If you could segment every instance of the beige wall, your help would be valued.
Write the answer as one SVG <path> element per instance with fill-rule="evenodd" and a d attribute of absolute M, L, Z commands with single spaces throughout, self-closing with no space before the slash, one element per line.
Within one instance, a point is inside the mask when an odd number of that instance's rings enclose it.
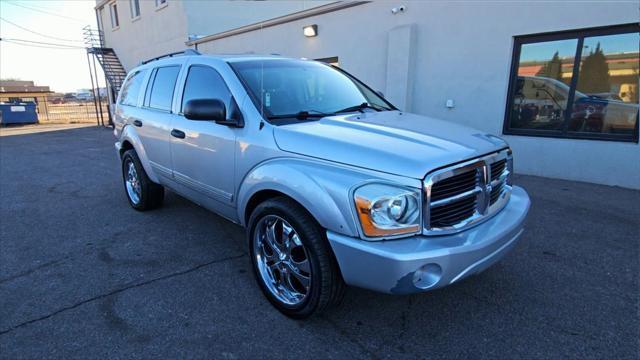
<path fill-rule="evenodd" d="M 640 17 L 640 9 L 637 2 L 588 1 L 576 2 L 550 1 L 507 2 L 491 1 L 424 2 L 410 1 L 379 1 L 359 6 L 199 44 L 200 51 L 211 53 L 276 53 L 292 57 L 321 58 L 337 56 L 342 67 L 375 88 L 396 97 L 391 100 L 406 110 L 474 127 L 505 138 L 514 149 L 516 171 L 520 173 L 608 184 L 640 189 L 640 146 L 636 143 L 563 139 L 502 135 L 514 36 L 637 22 Z M 306 39 L 302 33 L 302 26 L 317 23 L 319 36 Z M 393 15 L 390 9 L 406 4 L 406 12 Z M 455 108 L 449 110 L 445 105 L 447 99 L 455 100 Z M 403 96 L 396 85 L 408 86 L 408 94 Z M 415 58 L 411 64 L 403 61 L 404 54 Z M 414 28 L 414 33 L 399 30 L 409 25 Z M 398 51 L 403 51 L 403 56 L 396 56 Z"/>
<path fill-rule="evenodd" d="M 390 94 L 393 101 L 405 110 L 471 126 L 492 134 L 501 135 L 505 109 L 514 36 L 637 22 L 640 17 L 638 2 L 592 1 L 516 1 L 512 2 L 492 1 L 388 1 L 370 3 L 199 44 L 199 50 L 208 53 L 276 53 L 293 57 L 322 58 L 338 56 L 341 66 L 375 88 Z M 543 138 L 520 136 L 504 136 L 514 149 L 516 171 L 520 173 L 608 184 L 640 189 L 640 147 L 637 143 Z M 169 0 L 168 8 L 155 12 L 153 1 L 141 1 L 141 20 L 130 21 L 128 1 L 118 0 L 120 4 L 120 30 L 110 31 L 107 6 L 103 12 L 107 46 L 113 46 L 127 68 L 144 59 L 184 48 L 187 34 L 195 31 L 183 7 L 185 3 Z M 197 13 L 198 3 L 202 4 L 200 15 L 211 22 L 223 22 L 226 18 L 210 6 L 247 6 L 255 2 L 194 2 L 189 3 L 189 14 Z M 301 27 L 309 24 L 318 24 L 320 36 L 305 39 Z M 406 4 L 406 11 L 393 15 L 390 9 Z M 455 108 L 449 109 L 444 106 L 447 99 L 455 100 Z M 405 56 L 411 56 L 414 61 L 402 62 Z M 241 18 L 247 10 L 234 12 Z M 245 18 L 256 20 L 256 13 Z"/>
<path fill-rule="evenodd" d="M 137 65 L 140 61 L 185 48 L 187 39 L 187 23 L 182 1 L 169 0 L 167 6 L 156 9 L 154 0 L 140 0 L 140 17 L 136 19 L 131 18 L 129 0 L 116 0 L 105 3 L 103 7 L 98 9 L 100 22 L 104 31 L 105 45 L 114 49 L 124 67 L 128 70 Z M 117 3 L 120 26 L 116 29 L 112 29 L 109 11 L 109 3 Z"/>
<path fill-rule="evenodd" d="M 225 31 L 266 20 L 275 18 L 316 7 L 336 2 L 335 0 L 328 1 L 316 0 L 280 0 L 258 1 L 223 1 L 181 0 L 187 16 L 188 28 L 189 34 L 202 35 L 208 35 L 220 33 Z"/>
<path fill-rule="evenodd" d="M 101 27 L 104 31 L 105 46 L 114 48 L 124 67 L 129 70 L 143 60 L 184 49 L 190 34 L 204 36 L 226 31 L 235 28 L 278 17 L 331 3 L 336 1 L 304 0 L 292 1 L 288 0 L 252 1 L 167 0 L 167 6 L 156 8 L 154 0 L 140 0 L 140 16 L 132 20 L 130 8 L 130 0 L 116 0 L 110 1 L 98 0 L 97 3 Z M 120 27 L 112 29 L 109 8 L 112 3 L 117 3 Z"/>

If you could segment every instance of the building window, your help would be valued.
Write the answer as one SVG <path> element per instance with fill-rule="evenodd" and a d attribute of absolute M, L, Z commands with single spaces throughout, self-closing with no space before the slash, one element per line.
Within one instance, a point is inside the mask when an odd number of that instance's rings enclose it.
<path fill-rule="evenodd" d="M 114 29 L 119 27 L 119 19 L 117 9 L 117 4 L 114 2 L 110 4 L 109 5 L 112 29 Z"/>
<path fill-rule="evenodd" d="M 131 18 L 134 19 L 138 18 L 140 15 L 140 7 L 139 0 L 130 0 L 130 4 Z"/>
<path fill-rule="evenodd" d="M 157 8 L 161 8 L 165 7 L 168 3 L 168 0 L 155 0 L 156 9 Z"/>
<path fill-rule="evenodd" d="M 636 24 L 549 34 L 516 37 L 515 42 L 504 129 L 504 134 L 627 141 L 638 142 L 639 79 L 640 69 L 640 27 Z"/>

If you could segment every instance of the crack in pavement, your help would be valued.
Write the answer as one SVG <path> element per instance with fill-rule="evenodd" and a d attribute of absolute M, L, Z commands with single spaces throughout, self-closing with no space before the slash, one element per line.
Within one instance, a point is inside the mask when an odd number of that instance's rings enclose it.
<path fill-rule="evenodd" d="M 30 269 L 24 271 L 6 278 L 0 279 L 0 284 L 6 283 L 16 279 L 30 275 L 41 269 L 56 265 L 63 262 L 63 261 L 67 259 L 66 256 L 65 258 L 47 262 Z"/>
<path fill-rule="evenodd" d="M 69 310 L 72 310 L 85 304 L 98 300 L 106 298 L 110 296 L 124 292 L 131 289 L 143 286 L 163 280 L 190 273 L 198 270 L 207 266 L 231 260 L 234 260 L 248 255 L 244 252 L 240 254 L 210 261 L 190 268 L 185 270 L 176 272 L 166 275 L 123 287 L 79 302 L 69 306 L 59 309 L 53 312 L 35 319 L 30 320 L 23 322 L 8 329 L 0 331 L 0 335 L 4 335 L 24 326 L 44 320 L 48 319 L 56 315 Z"/>

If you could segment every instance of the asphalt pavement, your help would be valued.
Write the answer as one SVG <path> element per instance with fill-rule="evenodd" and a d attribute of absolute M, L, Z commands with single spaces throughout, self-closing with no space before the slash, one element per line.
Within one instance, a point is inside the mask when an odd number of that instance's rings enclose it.
<path fill-rule="evenodd" d="M 271 307 L 253 280 L 243 229 L 170 192 L 162 209 L 142 214 L 131 209 L 126 201 L 111 130 L 87 126 L 39 133 L 1 131 L 0 150 L 0 358 L 340 358 L 510 358 L 577 358 L 638 359 L 640 351 L 640 191 L 529 176 L 516 176 L 516 183 L 526 188 L 533 200 L 524 235 L 513 251 L 502 261 L 481 274 L 444 289 L 411 296 L 391 296 L 349 287 L 341 308 L 304 322 L 288 319 Z"/>

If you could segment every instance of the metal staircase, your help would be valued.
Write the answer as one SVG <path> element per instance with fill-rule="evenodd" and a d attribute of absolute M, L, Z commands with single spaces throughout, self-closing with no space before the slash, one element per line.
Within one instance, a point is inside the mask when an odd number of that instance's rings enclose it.
<path fill-rule="evenodd" d="M 102 68 L 110 89 L 111 95 L 109 98 L 111 102 L 114 102 L 126 76 L 127 72 L 122 65 L 113 48 L 104 47 L 104 38 L 101 30 L 90 29 L 88 26 L 84 28 L 84 40 L 88 56 L 93 55 L 94 59 L 98 61 Z"/>
<path fill-rule="evenodd" d="M 92 47 L 87 49 L 87 53 L 95 56 L 102 68 L 112 90 L 116 94 L 118 93 L 127 74 L 126 71 L 120 62 L 115 52 L 112 48 Z"/>

